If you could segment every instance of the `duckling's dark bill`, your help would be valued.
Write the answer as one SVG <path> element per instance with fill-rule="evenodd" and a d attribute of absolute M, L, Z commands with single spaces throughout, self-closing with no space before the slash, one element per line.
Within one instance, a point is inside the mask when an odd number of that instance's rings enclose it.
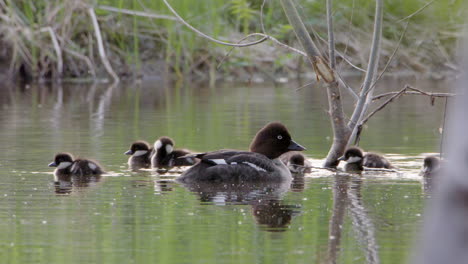
<path fill-rule="evenodd" d="M 133 154 L 132 150 L 129 150 L 124 153 L 126 155 L 133 155 Z"/>
<path fill-rule="evenodd" d="M 345 161 L 346 160 L 345 156 L 342 156 L 338 158 L 338 161 Z"/>
<path fill-rule="evenodd" d="M 57 167 L 57 163 L 55 162 L 50 162 L 52 163 L 48 164 L 48 167 Z"/>
<path fill-rule="evenodd" d="M 288 145 L 288 150 L 295 151 L 301 151 L 306 150 L 306 148 L 297 143 L 292 140 L 291 141 L 291 142 L 289 146 Z"/>

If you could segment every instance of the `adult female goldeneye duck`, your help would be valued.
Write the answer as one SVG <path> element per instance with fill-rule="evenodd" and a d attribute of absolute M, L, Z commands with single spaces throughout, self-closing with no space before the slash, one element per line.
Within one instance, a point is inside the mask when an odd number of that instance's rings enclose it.
<path fill-rule="evenodd" d="M 147 142 L 143 141 L 137 141 L 132 143 L 130 150 L 129 150 L 123 154 L 127 155 L 131 155 L 128 160 L 128 164 L 130 168 L 135 169 L 146 168 L 150 168 L 151 164 L 151 156 L 153 151 L 152 150 Z"/>
<path fill-rule="evenodd" d="M 192 156 L 202 159 L 200 162 L 183 173 L 178 179 L 183 182 L 208 181 L 274 181 L 291 180 L 291 174 L 288 168 L 282 162 L 279 158 L 282 154 L 292 150 L 304 150 L 306 149 L 293 141 L 286 127 L 282 124 L 278 122 L 274 122 L 268 124 L 259 131 L 254 138 L 250 146 L 250 151 L 225 150 L 196 154 Z"/>
<path fill-rule="evenodd" d="M 280 156 L 281 161 L 288 167 L 291 172 L 296 173 L 310 173 L 311 171 L 311 164 L 303 154 L 299 152 L 295 151 L 290 151 L 286 153 L 285 153 Z"/>
<path fill-rule="evenodd" d="M 54 172 L 55 180 L 57 181 L 59 177 L 67 175 L 77 176 L 94 175 L 99 175 L 103 173 L 103 171 L 99 164 L 95 161 L 90 160 L 86 159 L 74 159 L 72 155 L 68 153 L 60 153 L 56 154 L 53 162 L 48 165 L 50 167 L 57 167 Z"/>
<path fill-rule="evenodd" d="M 351 147 L 346 150 L 344 155 L 337 160 L 346 161 L 345 170 L 348 172 L 359 172 L 363 170 L 363 166 L 371 168 L 382 168 L 389 169 L 394 168 L 387 159 L 380 155 L 375 153 L 367 153 L 364 155 L 361 149 L 357 147 Z"/>
<path fill-rule="evenodd" d="M 154 152 L 151 158 L 151 164 L 153 168 L 162 169 L 169 169 L 173 167 L 186 166 L 191 166 L 195 164 L 198 159 L 191 157 L 182 157 L 191 154 L 190 150 L 180 149 L 174 149 L 175 142 L 169 137 L 163 136 L 158 139 L 154 144 Z"/>

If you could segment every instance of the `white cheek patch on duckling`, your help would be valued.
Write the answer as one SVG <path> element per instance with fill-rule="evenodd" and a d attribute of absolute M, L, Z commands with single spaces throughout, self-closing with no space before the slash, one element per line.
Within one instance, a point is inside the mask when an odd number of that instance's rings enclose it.
<path fill-rule="evenodd" d="M 362 158 L 357 156 L 353 156 L 349 158 L 347 158 L 349 159 L 345 161 L 349 163 L 354 163 L 358 162 L 362 160 Z"/>
<path fill-rule="evenodd" d="M 135 156 L 141 156 L 146 154 L 147 153 L 149 152 L 145 150 L 137 150 L 139 151 L 134 151 L 136 152 L 132 155 Z"/>
<path fill-rule="evenodd" d="M 159 140 L 157 140 L 154 144 L 154 148 L 157 150 L 159 150 L 162 146 L 162 142 Z"/>
<path fill-rule="evenodd" d="M 60 162 L 60 163 L 57 167 L 57 169 L 63 169 L 67 168 L 72 165 L 72 162 Z"/>
<path fill-rule="evenodd" d="M 266 170 L 252 163 L 248 162 L 242 162 L 242 163 L 247 165 L 257 170 L 258 171 L 262 171 L 266 172 Z"/>
<path fill-rule="evenodd" d="M 165 149 L 166 147 L 166 153 L 169 154 L 173 151 L 173 146 L 171 145 L 166 145 Z"/>
<path fill-rule="evenodd" d="M 92 171 L 93 169 L 93 171 L 97 169 L 97 165 L 91 162 L 88 162 L 88 166 Z"/>
<path fill-rule="evenodd" d="M 225 160 L 223 159 L 210 159 L 210 161 L 218 165 L 225 165 L 227 164 Z"/>

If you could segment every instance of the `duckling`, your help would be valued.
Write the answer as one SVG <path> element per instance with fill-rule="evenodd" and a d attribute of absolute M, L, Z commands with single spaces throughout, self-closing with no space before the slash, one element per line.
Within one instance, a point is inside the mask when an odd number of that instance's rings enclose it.
<path fill-rule="evenodd" d="M 222 150 L 193 155 L 202 160 L 186 171 L 178 178 L 179 181 L 186 182 L 209 181 L 213 182 L 232 181 L 265 181 L 278 182 L 291 180 L 292 176 L 289 170 L 279 158 L 283 154 L 292 150 L 304 150 L 306 149 L 293 141 L 289 132 L 285 126 L 278 122 L 273 122 L 268 124 L 257 132 L 250 146 L 250 151 Z"/>
<path fill-rule="evenodd" d="M 151 158 L 151 164 L 153 168 L 162 169 L 169 169 L 173 167 L 188 166 L 192 166 L 199 160 L 192 157 L 182 157 L 192 153 L 188 150 L 182 149 L 178 149 L 174 150 L 174 142 L 170 137 L 163 136 L 158 139 L 154 144 L 154 153 Z"/>
<path fill-rule="evenodd" d="M 364 170 L 363 165 L 363 159 L 364 157 L 362 152 L 359 148 L 353 147 L 351 147 L 346 150 L 344 155 L 337 160 L 342 161 L 346 161 L 345 170 L 347 172 L 361 173 Z"/>
<path fill-rule="evenodd" d="M 286 153 L 285 153 L 280 156 L 281 161 L 287 166 L 292 173 L 310 173 L 311 171 L 311 164 L 303 154 L 297 151 L 290 151 Z"/>
<path fill-rule="evenodd" d="M 348 172 L 360 172 L 365 169 L 362 166 L 372 168 L 381 168 L 390 169 L 394 168 L 387 159 L 382 156 L 378 154 L 369 152 L 364 155 L 361 149 L 357 147 L 351 147 L 346 150 L 344 155 L 337 160 L 346 161 L 345 170 Z"/>
<path fill-rule="evenodd" d="M 55 181 L 59 181 L 57 180 L 61 177 L 72 176 L 98 175 L 104 173 L 100 165 L 95 161 L 90 160 L 86 159 L 74 159 L 71 153 L 59 153 L 54 156 L 54 161 L 47 166 L 52 167 L 56 167 L 54 173 Z"/>
<path fill-rule="evenodd" d="M 441 163 L 439 158 L 435 156 L 427 156 L 424 160 L 423 167 L 421 171 L 422 176 L 426 178 L 431 177 L 436 174 L 437 174 L 440 168 Z"/>
<path fill-rule="evenodd" d="M 131 169 L 150 168 L 151 164 L 151 155 L 153 154 L 153 150 L 150 146 L 146 141 L 137 141 L 132 143 L 129 150 L 124 153 L 126 155 L 131 155 L 128 160 L 128 164 Z"/>

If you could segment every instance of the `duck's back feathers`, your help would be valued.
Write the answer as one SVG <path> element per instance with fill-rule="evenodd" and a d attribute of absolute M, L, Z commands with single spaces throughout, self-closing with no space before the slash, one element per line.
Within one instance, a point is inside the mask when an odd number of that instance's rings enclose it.
<path fill-rule="evenodd" d="M 369 152 L 364 155 L 363 164 L 363 166 L 371 168 L 384 168 L 389 169 L 393 168 L 393 167 L 389 161 L 384 157 L 378 154 Z"/>
<path fill-rule="evenodd" d="M 99 175 L 103 173 L 105 173 L 104 172 L 101 167 L 96 161 L 85 159 L 76 159 L 73 164 L 69 172 L 73 175 L 78 175 L 82 176 L 89 175 Z"/>
<path fill-rule="evenodd" d="M 234 182 L 241 181 L 251 181 L 255 180 L 259 181 L 266 180 L 280 180 L 283 178 L 275 174 L 279 167 L 288 170 L 278 159 L 272 160 L 261 154 L 257 153 L 231 150 L 222 150 L 213 152 L 196 154 L 196 157 L 202 159 L 198 165 L 191 168 L 182 175 L 178 180 L 185 181 L 230 181 Z"/>

